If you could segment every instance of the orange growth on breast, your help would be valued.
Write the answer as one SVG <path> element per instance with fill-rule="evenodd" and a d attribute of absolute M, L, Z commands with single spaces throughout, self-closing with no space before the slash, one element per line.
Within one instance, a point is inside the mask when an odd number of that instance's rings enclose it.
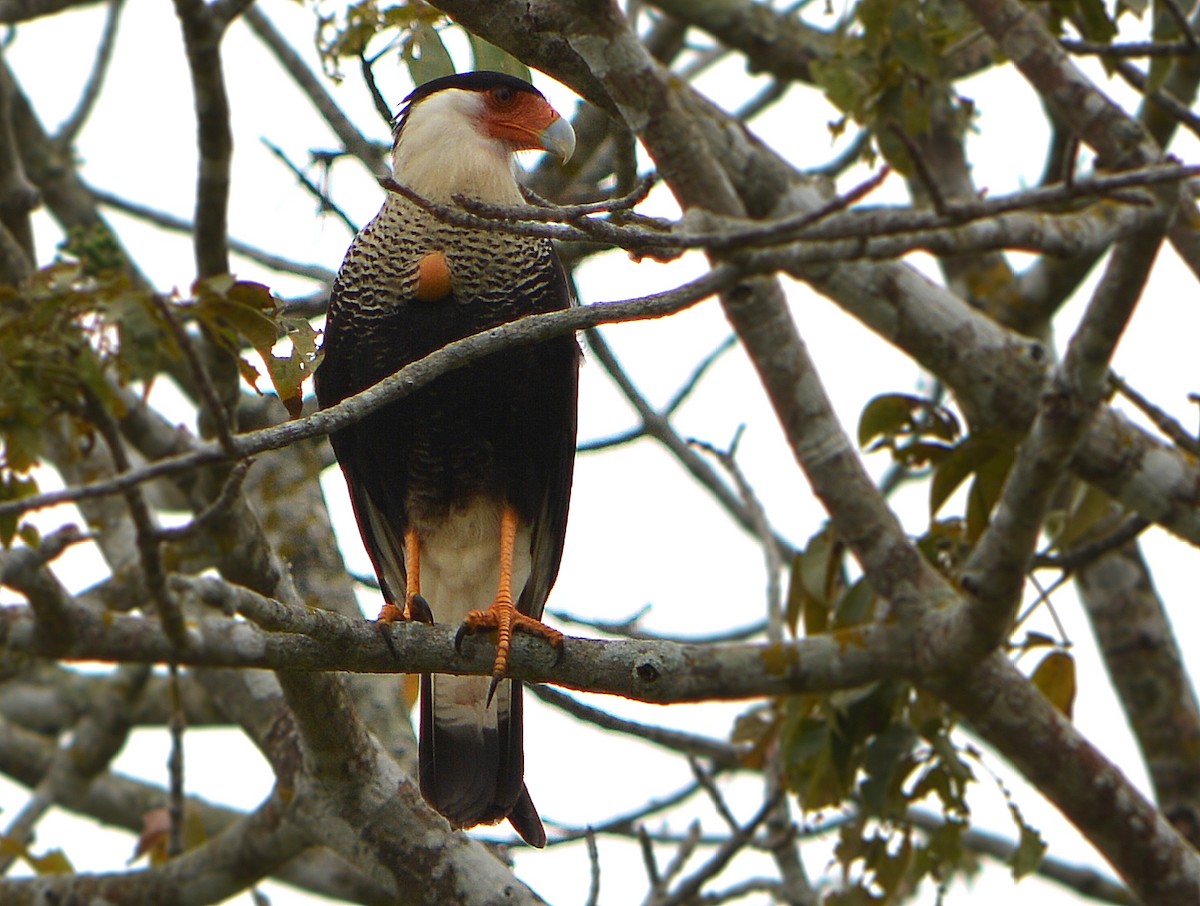
<path fill-rule="evenodd" d="M 445 253 L 441 251 L 434 251 L 421 258 L 418 264 L 418 280 L 415 294 L 416 298 L 422 301 L 436 301 L 449 295 L 452 288 L 451 276 Z"/>

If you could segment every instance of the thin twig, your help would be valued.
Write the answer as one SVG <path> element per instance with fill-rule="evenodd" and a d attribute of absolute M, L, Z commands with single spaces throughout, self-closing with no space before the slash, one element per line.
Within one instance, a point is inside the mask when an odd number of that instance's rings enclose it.
<path fill-rule="evenodd" d="M 888 258 L 946 239 L 957 228 L 982 220 L 993 220 L 999 215 L 1102 198 L 1128 205 L 1152 208 L 1154 201 L 1145 194 L 1127 191 L 1200 176 L 1200 167 L 1156 164 L 1144 168 L 1016 192 L 1006 196 L 944 202 L 941 211 L 905 208 L 846 209 L 878 186 L 887 175 L 887 168 L 817 209 L 772 221 L 751 221 L 690 214 L 691 219 L 668 229 L 659 223 L 650 229 L 606 219 L 585 218 L 574 224 L 542 212 L 534 219 L 527 215 L 537 207 L 472 204 L 474 211 L 436 203 L 387 178 L 380 185 L 405 197 L 444 222 L 470 229 L 491 229 L 516 235 L 570 242 L 599 242 L 623 248 L 635 255 L 670 260 L 691 247 L 717 252 L 757 249 L 800 242 L 819 243 L 855 239 L 855 245 L 838 255 L 824 259 L 812 248 L 813 261 L 849 260 L 871 256 L 870 247 L 896 237 L 909 237 L 907 244 L 886 246 Z M 1045 232 L 1047 218 L 1067 215 L 1048 213 L 1039 215 L 1039 232 Z M 698 229 L 698 221 L 711 224 L 714 228 Z"/>
<path fill-rule="evenodd" d="M 1161 0 L 1168 13 L 1175 21 L 1184 37 L 1186 43 L 1191 47 L 1193 52 L 1200 50 L 1200 46 L 1188 15 L 1176 0 Z"/>
<path fill-rule="evenodd" d="M 1108 43 L 1071 39 L 1060 39 L 1060 45 L 1069 52 L 1080 55 L 1096 56 L 1111 59 L 1148 58 L 1191 56 L 1196 54 L 1196 49 L 1193 43 L 1186 40 L 1174 42 L 1140 41 Z"/>
<path fill-rule="evenodd" d="M 652 895 L 662 890 L 663 882 L 651 840 L 643 825 L 639 825 L 637 832 L 642 858 Z"/>
<path fill-rule="evenodd" d="M 739 826 L 737 820 L 732 813 L 716 785 L 712 775 L 693 757 L 689 756 L 688 762 L 693 774 L 698 782 L 708 795 L 711 802 L 718 813 L 732 831 L 736 832 Z"/>
<path fill-rule="evenodd" d="M 184 781 L 184 734 L 186 727 L 185 712 L 182 699 L 181 678 L 178 664 L 173 661 L 168 664 L 170 699 L 170 715 L 168 724 L 170 743 L 167 766 L 168 772 L 168 801 L 167 808 L 170 821 L 168 843 L 168 851 L 171 856 L 177 856 L 183 852 L 184 813 L 186 796 Z"/>
<path fill-rule="evenodd" d="M 374 75 L 373 67 L 376 62 L 391 46 L 369 58 L 363 53 L 359 53 L 360 74 L 371 98 L 375 110 L 385 124 L 391 124 L 394 118 L 394 114 L 379 88 Z"/>
<path fill-rule="evenodd" d="M 1151 521 L 1139 514 L 1132 514 L 1114 529 L 1103 537 L 1076 545 L 1055 555 L 1044 555 L 1035 559 L 1035 566 L 1039 568 L 1057 568 L 1069 575 L 1090 564 L 1101 557 L 1123 547 L 1135 539 L 1151 525 Z"/>
<path fill-rule="evenodd" d="M 639 178 L 628 192 L 594 202 L 566 205 L 558 205 L 539 195 L 527 187 L 522 187 L 521 192 L 536 209 L 525 216 L 517 219 L 550 222 L 572 222 L 594 214 L 628 212 L 646 199 L 658 179 L 657 173 L 652 171 Z M 463 208 L 485 216 L 493 207 L 477 200 L 461 196 L 457 199 Z"/>
<path fill-rule="evenodd" d="M 765 802 L 746 825 L 733 835 L 694 873 L 677 886 L 670 896 L 658 902 L 655 906 L 679 906 L 689 902 L 699 894 L 703 885 L 720 873 L 737 852 L 743 849 L 751 840 L 755 832 L 778 802 L 778 798 L 774 797 Z"/>
<path fill-rule="evenodd" d="M 181 649 L 186 646 L 186 635 L 182 615 L 167 587 L 167 575 L 161 554 L 159 532 L 153 513 L 140 487 L 133 485 L 122 490 L 135 528 L 142 575 L 166 635 Z M 89 393 L 87 397 L 88 416 L 107 445 L 117 474 L 128 474 L 133 468 L 118 426 L 112 415 L 99 400 Z"/>
<path fill-rule="evenodd" d="M 947 203 L 940 186 L 934 176 L 918 145 L 913 139 L 899 124 L 892 122 L 889 126 L 889 130 L 904 146 L 919 182 L 929 196 L 933 209 L 939 214 L 945 216 L 948 212 Z"/>
<path fill-rule="evenodd" d="M 723 354 L 737 345 L 737 335 L 731 333 L 711 352 L 702 359 L 677 391 L 663 408 L 663 414 L 667 416 L 674 414 L 692 393 L 707 372 Z"/>
<path fill-rule="evenodd" d="M 1110 374 L 1109 380 L 1119 393 L 1127 399 L 1173 442 L 1182 449 L 1194 456 L 1200 456 L 1200 441 L 1184 429 L 1179 422 L 1136 390 L 1116 374 Z"/>
<path fill-rule="evenodd" d="M 790 86 L 790 82 L 782 79 L 775 79 L 748 101 L 735 111 L 734 116 L 743 122 L 748 123 L 783 98 Z"/>
<path fill-rule="evenodd" d="M 784 640 L 784 613 L 782 589 L 780 579 L 783 567 L 784 552 L 770 523 L 764 508 L 736 460 L 736 448 L 742 432 L 740 427 L 728 450 L 721 451 L 706 443 L 698 441 L 692 443 L 712 454 L 731 476 L 763 549 L 766 576 L 767 634 L 769 641 L 778 643 Z"/>
<path fill-rule="evenodd" d="M 723 353 L 734 347 L 737 342 L 736 335 L 730 334 L 717 348 L 703 358 L 684 382 L 659 413 L 662 418 L 668 418 L 678 410 L 696 388 L 705 374 Z M 647 435 L 645 424 L 639 427 L 603 438 L 586 441 L 578 445 L 577 452 L 582 453 L 596 452 L 620 446 Z"/>
<path fill-rule="evenodd" d="M 328 268 L 284 258 L 238 240 L 230 239 L 229 244 L 230 251 L 270 269 L 312 279 L 328 286 L 333 281 L 335 274 Z M 115 209 L 164 229 L 189 235 L 194 233 L 195 227 L 193 221 L 172 214 L 130 201 L 103 190 L 89 187 L 90 192 L 98 203 Z"/>
<path fill-rule="evenodd" d="M 643 396 L 636 384 L 626 373 L 599 331 L 589 331 L 586 336 L 588 348 L 605 369 L 642 420 L 642 429 L 646 435 L 657 440 L 671 452 L 691 475 L 698 480 L 737 521 L 746 531 L 756 534 L 756 528 L 752 514 L 746 508 L 736 491 L 729 486 L 691 445 L 676 433 L 668 418 L 656 411 Z M 779 538 L 780 543 L 786 547 L 786 542 Z"/>
<path fill-rule="evenodd" d="M 233 415 L 220 399 L 209 372 L 205 366 L 195 345 L 172 308 L 162 296 L 156 294 L 155 299 L 158 309 L 187 362 L 203 402 L 215 427 L 218 440 L 225 453 L 233 460 L 236 456 L 236 446 L 232 434 L 234 422 Z"/>
<path fill-rule="evenodd" d="M 261 138 L 263 143 L 272 153 L 292 174 L 301 186 L 318 201 L 320 213 L 332 213 L 353 234 L 358 232 L 358 228 L 342 208 L 336 204 L 328 194 L 323 189 L 308 178 L 301 168 L 294 164 L 282 149 L 267 139 Z"/>
<path fill-rule="evenodd" d="M 736 265 L 722 264 L 698 278 L 673 289 L 635 299 L 573 307 L 566 310 L 533 315 L 446 345 L 337 405 L 285 423 L 236 435 L 237 456 L 243 458 L 336 431 L 367 416 L 377 409 L 412 392 L 447 371 L 504 348 L 537 341 L 606 323 L 662 317 L 681 311 L 735 284 L 746 273 Z M 201 466 L 229 460 L 219 444 L 196 441 L 191 450 L 152 462 L 139 468 L 101 480 L 0 503 L 0 519 L 63 503 L 123 492 L 142 483 L 192 470 Z"/>
<path fill-rule="evenodd" d="M 1180 101 L 1161 87 L 1150 90 L 1149 78 L 1135 66 L 1123 60 L 1118 60 L 1113 65 L 1118 74 L 1134 88 L 1189 130 L 1195 134 L 1200 136 L 1200 117 L 1193 113 L 1188 106 Z"/>
<path fill-rule="evenodd" d="M 575 717 L 605 729 L 633 736 L 677 752 L 686 753 L 691 761 L 700 756 L 726 768 L 737 768 L 741 763 L 739 752 L 735 747 L 724 741 L 669 728 L 641 723 L 618 717 L 606 711 L 586 705 L 577 699 L 550 686 L 538 684 L 527 687 L 541 700 Z"/>
<path fill-rule="evenodd" d="M 219 493 L 209 504 L 184 525 L 159 530 L 159 539 L 165 542 L 178 542 L 193 536 L 214 520 L 227 512 L 237 500 L 253 459 L 237 461 L 226 478 Z"/>
<path fill-rule="evenodd" d="M 669 795 L 653 799 L 636 810 L 578 829 L 549 820 L 545 822 L 563 831 L 548 842 L 548 846 L 573 842 L 586 837 L 587 833 L 621 835 L 638 837 L 645 831 L 642 822 L 651 815 L 659 813 L 680 804 L 698 793 L 700 789 L 699 784 L 693 783 Z"/>
<path fill-rule="evenodd" d="M 89 75 L 83 92 L 75 108 L 62 124 L 53 141 L 62 148 L 70 148 L 89 117 L 100 95 L 102 86 L 113 56 L 120 18 L 124 5 L 124 0 L 109 0 L 104 28 L 96 53 L 92 70 Z"/>
<path fill-rule="evenodd" d="M 681 873 L 687 862 L 700 844 L 703 836 L 701 824 L 697 819 L 690 823 L 686 834 L 678 845 L 662 874 L 663 886 L 669 885 L 671 881 Z M 664 901 L 656 897 L 652 902 L 657 906 Z"/>
<path fill-rule="evenodd" d="M 685 635 L 650 632 L 639 628 L 638 623 L 651 607 L 647 605 L 636 613 L 624 620 L 614 622 L 582 618 L 563 611 L 551 611 L 552 616 L 560 622 L 586 627 L 593 630 L 624 638 L 637 640 L 703 644 L 716 644 L 743 641 L 760 636 L 767 630 L 766 619 L 742 627 L 699 635 Z"/>
<path fill-rule="evenodd" d="M 360 161 L 376 178 L 387 173 L 386 146 L 370 142 L 342 111 L 319 78 L 314 74 L 305 61 L 262 11 L 262 6 L 256 4 L 245 11 L 243 19 L 276 59 L 336 136 L 348 153 Z"/>
<path fill-rule="evenodd" d="M 598 906 L 599 899 L 601 875 L 597 842 L 594 830 L 589 826 L 585 839 L 589 859 L 590 873 L 589 891 L 585 906 Z"/>
<path fill-rule="evenodd" d="M 819 177 L 836 178 L 859 162 L 872 139 L 872 132 L 868 129 L 861 129 L 850 142 L 846 149 L 827 162 L 806 172 L 812 176 Z"/>

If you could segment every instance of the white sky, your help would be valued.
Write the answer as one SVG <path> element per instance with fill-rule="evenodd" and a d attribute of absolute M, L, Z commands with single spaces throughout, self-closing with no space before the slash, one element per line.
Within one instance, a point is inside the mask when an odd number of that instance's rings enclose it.
<path fill-rule="evenodd" d="M 663 451 L 645 441 L 602 457 L 580 457 L 564 566 L 549 608 L 598 619 L 619 619 L 649 605 L 645 627 L 672 632 L 738 626 L 761 618 L 765 583 L 760 554 Z M 129 0 L 106 93 L 78 143 L 83 175 L 92 185 L 186 217 L 191 215 L 196 167 L 191 96 L 177 23 L 169 3 Z M 332 148 L 335 142 L 313 112 L 291 103 L 292 86 L 241 23 L 224 43 L 236 143 L 231 219 L 233 237 L 335 269 L 350 239 L 339 223 L 315 216 L 315 206 L 258 140 L 263 136 L 302 162 L 312 148 Z M 530 698 L 526 719 L 527 782 L 544 818 L 576 823 L 598 822 L 689 783 L 687 764 L 638 741 L 590 731 Z M 680 432 L 724 447 L 744 424 L 739 460 L 780 531 L 799 544 L 819 527 L 821 516 L 740 350 L 724 355 L 675 420 Z M 1175 261 L 1165 259 L 1118 354 L 1115 369 L 1152 400 L 1192 426 L 1197 415 L 1186 399 L 1196 377 L 1174 363 L 1192 362 L 1200 326 L 1193 281 Z M 878 392 L 915 389 L 917 368 L 829 302 L 792 285 L 795 317 L 849 432 L 865 402 Z M 1005 73 L 977 78 L 966 89 L 983 113 L 970 146 L 977 181 L 994 195 L 1030 184 L 1039 176 L 1046 129 L 1024 84 Z M 4 54 L 50 129 L 67 116 L 86 76 L 103 15 L 98 6 L 21 27 Z M 714 301 L 673 319 L 606 328 L 608 340 L 651 401 L 663 402 L 729 331 Z M 242 807 L 258 802 L 270 787 L 271 773 L 250 745 L 234 732 L 192 731 L 187 740 L 187 783 L 191 792 Z M 1089 631 L 1071 594 L 1054 597 L 1083 676 L 1075 722 L 1120 765 L 1138 765 L 1135 749 L 1094 652 Z M 703 265 L 696 257 L 679 265 L 634 264 L 615 252 L 584 264 L 578 275 L 584 303 L 624 298 L 679 284 Z M 1153 530 L 1144 543 L 1182 641 L 1195 637 L 1197 551 Z M 58 813 L 41 824 L 38 847 L 62 846 L 79 869 L 118 870 L 133 849 L 130 836 L 91 832 L 92 823 Z M 580 903 L 588 892 L 587 858 L 582 845 L 517 854 L 517 873 L 553 904 Z M 119 233 L 158 286 L 187 288 L 195 269 L 188 241 L 112 214 Z M 801 113 L 790 104 L 755 124 L 760 136 L 801 163 L 817 164 L 833 156 L 827 131 L 801 132 L 834 117 L 815 101 Z M 995 757 L 988 761 L 1057 857 L 1098 864 L 1088 845 Z M 658 707 L 592 696 L 588 700 L 621 714 L 723 736 L 745 704 Z M 1018 894 L 1026 906 L 1084 902 L 1032 877 L 1014 890 L 1006 868 L 991 866 L 969 890 L 957 885 L 946 903 L 1007 904 Z M 609 435 L 631 426 L 629 409 L 594 362 L 584 368 L 580 440 Z M 602 897 L 606 905 L 637 901 L 646 889 L 636 845 L 602 838 Z M 380 205 L 381 190 L 351 164 L 334 169 L 335 196 L 357 222 L 364 224 Z M 140 730 L 116 763 L 116 769 L 164 783 L 167 740 L 159 733 Z M 268 0 L 262 7 L 311 60 L 313 18 L 301 5 Z M 1013 833 L 1004 798 L 982 770 L 972 802 L 978 826 Z M 389 137 L 351 71 L 335 96 L 380 141 Z M 346 508 L 339 475 L 330 473 L 323 484 L 339 514 L 350 567 L 369 571 Z M 728 65 L 702 78 L 700 87 L 731 104 L 749 95 L 741 69 Z M 743 818 L 753 810 L 760 780 L 749 776 L 731 781 L 729 791 Z M 907 527 L 919 531 L 928 517 L 923 489 L 900 495 Z M 283 294 L 311 288 L 237 261 L 238 276 L 263 280 Z M 1 823 L 25 802 L 23 790 L 0 785 Z M 393 104 L 406 93 L 401 73 L 381 63 L 380 74 Z M 47 217 L 38 223 L 39 255 L 49 261 L 58 238 Z M 828 868 L 829 849 L 819 843 L 804 850 L 813 877 Z M 263 887 L 277 904 L 317 902 L 290 889 L 268 884 Z M 570 110 L 573 96 L 540 80 L 557 107 Z M 1059 337 L 1067 337 L 1080 302 L 1063 314 Z M 1189 162 L 1198 159 L 1191 141 L 1175 150 Z M 901 186 L 893 179 L 880 197 L 902 198 Z M 867 461 L 877 475 L 888 465 L 878 454 Z M 79 560 L 67 563 L 64 572 L 79 577 Z M 1144 790 L 1147 783 L 1140 767 L 1130 770 Z M 364 607 L 373 617 L 377 604 L 365 595 Z M 654 204 L 671 212 L 660 190 Z M 630 783 L 635 768 L 648 782 Z M 1185 652 L 1195 673 L 1197 653 Z M 1043 615 L 1036 626 L 1054 632 Z M 849 174 L 845 187 L 866 175 Z"/>

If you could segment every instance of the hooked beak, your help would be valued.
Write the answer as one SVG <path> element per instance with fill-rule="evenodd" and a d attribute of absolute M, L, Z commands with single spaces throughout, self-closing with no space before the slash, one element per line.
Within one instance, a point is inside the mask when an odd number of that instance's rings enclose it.
<path fill-rule="evenodd" d="M 538 136 L 540 147 L 560 158 L 564 164 L 569 161 L 575 149 L 576 137 L 570 123 L 560 116 L 556 117 Z"/>

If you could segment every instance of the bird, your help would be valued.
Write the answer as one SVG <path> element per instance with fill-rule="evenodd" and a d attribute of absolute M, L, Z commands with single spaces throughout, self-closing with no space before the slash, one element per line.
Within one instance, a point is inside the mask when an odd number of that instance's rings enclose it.
<path fill-rule="evenodd" d="M 330 436 L 382 594 L 381 627 L 398 620 L 459 624 L 456 646 L 469 634 L 496 631 L 497 645 L 492 677 L 422 675 L 418 769 L 423 797 L 457 829 L 507 821 L 528 844 L 544 847 L 546 832 L 524 782 L 522 685 L 507 676 L 512 633 L 519 630 L 545 639 L 561 652 L 562 634 L 540 622 L 545 602 L 558 574 L 563 552 L 576 442 L 580 348 L 574 336 L 566 335 L 488 355 L 457 368 Z M 332 406 L 445 345 L 531 314 L 564 310 L 575 304 L 563 265 L 549 240 L 448 224 L 410 196 L 448 207 L 460 196 L 500 205 L 524 205 L 515 152 L 540 149 L 568 161 L 575 147 L 573 128 L 528 81 L 499 72 L 478 71 L 436 78 L 417 87 L 405 100 L 393 126 L 392 177 L 410 192 L 389 191 L 379 212 L 353 239 L 333 284 L 314 388 L 321 408 Z"/>

